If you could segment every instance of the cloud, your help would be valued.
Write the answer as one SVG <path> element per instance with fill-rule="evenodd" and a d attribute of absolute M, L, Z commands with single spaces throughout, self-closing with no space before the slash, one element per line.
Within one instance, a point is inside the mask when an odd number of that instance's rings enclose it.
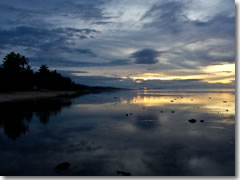
<path fill-rule="evenodd" d="M 96 22 L 91 23 L 93 24 L 100 25 L 104 25 L 114 23 L 110 21 L 98 21 Z"/>
<path fill-rule="evenodd" d="M 93 50 L 87 49 L 82 49 L 78 48 L 80 49 L 76 48 L 77 49 L 73 48 L 68 48 L 68 52 L 70 53 L 75 52 L 81 54 L 88 55 L 89 56 L 96 57 L 97 55 L 93 52 L 91 51 Z"/>
<path fill-rule="evenodd" d="M 28 22 L 36 24 L 47 22 L 58 19 L 66 20 L 67 19 L 76 19 L 85 21 L 98 20 L 106 20 L 111 19 L 110 15 L 105 13 L 104 5 L 111 0 L 83 0 L 79 1 L 73 0 L 61 0 L 43 1 L 39 2 L 23 0 L 20 2 L 16 0 L 9 1 L 0 2 L 0 9 L 2 13 L 3 18 L 2 20 L 7 24 L 13 22 L 25 24 L 24 22 Z M 37 18 L 40 21 L 34 23 Z M 0 19 L 1 21 L 1 16 Z"/>
<path fill-rule="evenodd" d="M 126 60 L 122 59 L 123 60 L 113 60 L 108 63 L 108 64 L 113 66 L 116 65 L 116 66 L 123 65 L 127 65 L 131 64 L 131 61 L 130 60 Z"/>
<path fill-rule="evenodd" d="M 186 0 L 180 1 L 176 1 L 164 1 L 164 3 L 160 2 L 153 4 L 149 10 L 141 17 L 141 21 L 145 22 L 144 27 L 150 29 L 158 29 L 158 31 L 168 34 L 179 35 L 177 36 L 183 37 L 178 33 L 181 33 L 189 38 L 196 34 L 195 38 L 199 39 L 204 37 L 207 38 L 210 36 L 213 37 L 219 37 L 224 36 L 233 37 L 235 32 L 235 25 L 234 6 L 235 6 L 233 2 L 229 3 L 223 2 L 221 0 L 217 0 L 213 1 L 211 5 L 203 1 L 190 1 Z M 224 9 L 221 5 L 227 7 Z M 217 11 L 214 7 L 218 7 Z M 207 8 L 210 11 L 206 11 Z M 226 13 L 226 8 L 228 10 Z"/>
<path fill-rule="evenodd" d="M 133 0 L 130 2 L 126 0 L 119 1 L 115 0 L 54 0 L 48 1 L 10 0 L 12 1 L 2 0 L 0 3 L 0 9 L 1 13 L 0 20 L 1 25 L 0 30 L 0 46 L 1 50 L 0 55 L 1 60 L 9 51 L 15 51 L 23 54 L 29 57 L 30 63 L 37 66 L 45 63 L 51 67 L 61 68 L 65 67 L 75 69 L 84 67 L 83 71 L 93 69 L 102 68 L 101 75 L 105 76 L 104 70 L 107 69 L 107 73 L 120 77 L 119 69 L 124 68 L 121 75 L 127 77 L 128 71 L 132 74 L 150 72 L 161 72 L 167 74 L 173 72 L 179 73 L 184 72 L 191 74 L 202 69 L 199 67 L 222 63 L 231 63 L 235 61 L 235 1 L 217 0 L 206 1 L 204 0 L 166 0 L 162 1 L 156 0 Z M 143 86 L 143 84 L 137 84 L 137 86 Z M 150 83 L 155 87 L 157 84 Z M 128 85 L 129 82 L 122 81 Z"/>
<path fill-rule="evenodd" d="M 69 28 L 70 27 L 62 28 L 49 29 L 24 26 L 16 26 L 18 27 L 7 29 L 0 29 L 0 47 L 6 51 L 10 51 L 12 49 L 14 52 L 20 48 L 20 53 L 24 54 L 40 61 L 46 61 L 50 59 L 58 58 L 62 56 L 75 56 L 79 58 L 84 57 L 88 57 L 93 58 L 97 56 L 91 49 L 78 47 L 76 45 L 76 41 L 82 41 L 82 35 L 87 39 L 91 39 L 100 32 L 94 29 L 84 28 L 85 29 Z M 49 62 L 45 64 L 52 64 Z M 40 59 L 40 58 L 47 58 L 45 59 Z"/>
<path fill-rule="evenodd" d="M 111 1 L 103 0 L 90 0 L 92 1 L 86 0 L 82 0 L 84 1 L 65 1 L 62 3 L 60 3 L 58 8 L 56 8 L 56 11 L 66 16 L 78 17 L 84 20 L 107 20 L 112 18 L 112 17 L 104 12 L 104 8 L 103 6 L 107 1 L 108 3 Z"/>
<path fill-rule="evenodd" d="M 136 64 L 156 64 L 158 61 L 157 57 L 164 52 L 157 51 L 153 49 L 143 49 L 138 51 L 137 51 L 131 54 L 130 58 L 133 58 L 134 59 Z"/>
<path fill-rule="evenodd" d="M 52 56 L 50 55 L 48 56 L 44 55 L 46 56 L 33 57 L 29 58 L 30 62 L 30 64 L 37 66 L 44 64 L 46 64 L 50 67 L 98 67 L 96 66 L 103 67 L 110 67 L 125 66 L 130 64 L 132 62 L 129 60 L 112 60 L 105 62 L 94 62 L 82 61 L 81 58 L 78 59 L 74 61 L 72 60 L 66 59 L 60 56 Z"/>
<path fill-rule="evenodd" d="M 67 41 L 71 40 L 80 39 L 81 39 L 81 36 L 85 36 L 87 38 L 91 38 L 95 36 L 95 35 L 100 32 L 93 29 L 85 29 L 67 28 L 47 29 L 43 28 L 39 28 L 27 26 L 17 26 L 17 27 L 9 29 L 0 29 L 0 37 L 1 41 L 0 44 L 4 45 L 15 46 L 20 46 L 39 47 L 43 47 L 48 45 L 49 44 L 50 46 L 57 45 L 67 44 Z"/>
<path fill-rule="evenodd" d="M 178 1 L 170 1 L 168 2 L 155 4 L 142 16 L 140 20 L 151 19 L 151 21 L 145 24 L 145 27 L 159 27 L 163 30 L 165 31 L 169 31 L 175 33 L 179 32 L 181 28 L 183 23 L 187 20 L 183 13 L 184 11 L 185 6 L 182 2 Z"/>

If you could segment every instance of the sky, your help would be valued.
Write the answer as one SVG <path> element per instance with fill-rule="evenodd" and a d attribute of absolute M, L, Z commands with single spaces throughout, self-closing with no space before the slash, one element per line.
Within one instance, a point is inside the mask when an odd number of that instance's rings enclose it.
<path fill-rule="evenodd" d="M 69 76 L 77 83 L 95 86 L 105 86 L 135 88 L 161 88 L 165 89 L 188 88 L 235 88 L 235 0 L 130 0 L 40 0 L 0 0 L 0 64 L 5 55 L 12 51 L 18 52 L 28 57 L 30 64 L 36 71 L 40 65 L 45 64 L 51 69 L 55 69 L 64 75 Z"/>

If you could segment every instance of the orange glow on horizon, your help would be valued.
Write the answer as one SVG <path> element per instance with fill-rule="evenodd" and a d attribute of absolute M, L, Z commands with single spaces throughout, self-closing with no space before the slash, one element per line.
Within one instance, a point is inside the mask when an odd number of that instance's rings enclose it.
<path fill-rule="evenodd" d="M 235 64 L 224 64 L 220 65 L 210 65 L 206 67 L 201 67 L 200 70 L 202 73 L 190 75 L 177 75 L 177 71 L 176 70 L 176 75 L 170 75 L 166 73 L 147 73 L 137 74 L 127 77 L 122 76 L 122 79 L 126 79 L 128 78 L 132 79 L 138 83 L 141 83 L 141 81 L 154 80 L 182 80 L 195 79 L 199 79 L 203 81 L 203 82 L 212 83 L 217 83 L 228 84 L 233 83 L 231 82 L 235 80 Z M 190 71 L 185 71 L 188 72 Z"/>

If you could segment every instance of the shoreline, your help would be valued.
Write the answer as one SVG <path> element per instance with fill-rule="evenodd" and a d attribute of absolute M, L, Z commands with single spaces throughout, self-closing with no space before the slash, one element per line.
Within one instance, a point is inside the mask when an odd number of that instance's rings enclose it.
<path fill-rule="evenodd" d="M 80 91 L 26 91 L 22 92 L 14 92 L 0 93 L 0 103 L 2 103 L 18 101 L 30 100 L 35 99 L 50 98 L 64 96 L 73 96 L 77 95 L 81 93 Z M 83 91 L 82 93 L 84 93 Z"/>

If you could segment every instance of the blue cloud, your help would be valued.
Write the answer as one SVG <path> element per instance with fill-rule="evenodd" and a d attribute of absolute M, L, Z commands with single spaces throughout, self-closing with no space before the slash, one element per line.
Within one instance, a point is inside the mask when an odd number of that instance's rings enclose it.
<path fill-rule="evenodd" d="M 37 65 L 46 64 L 53 68 L 56 67 L 78 68 L 85 67 L 111 67 L 107 69 L 111 74 L 120 75 L 116 71 L 120 66 L 129 68 L 131 74 L 143 72 L 149 67 L 148 72 L 154 72 L 158 71 L 166 74 L 178 70 L 193 70 L 188 72 L 194 74 L 194 70 L 202 66 L 227 62 L 233 63 L 235 60 L 235 5 L 233 1 L 214 0 L 210 2 L 218 7 L 216 8 L 208 7 L 209 3 L 204 1 L 178 0 L 151 1 L 145 0 L 134 0 L 128 3 L 122 1 L 108 0 L 54 0 L 48 1 L 10 0 L 12 1 L 2 0 L 0 3 L 0 9 L 1 13 L 0 20 L 1 25 L 0 30 L 0 56 L 1 60 L 9 51 L 16 51 L 25 55 L 29 58 L 31 65 Z M 130 55 L 129 53 L 133 50 L 138 50 Z M 129 84 L 130 80 L 128 82 L 124 81 L 125 84 Z M 136 2 L 138 6 L 142 8 L 136 8 Z M 205 5 L 201 7 L 201 2 Z M 187 13 L 191 12 L 191 16 Z M 145 69 L 144 65 L 148 65 Z"/>
<path fill-rule="evenodd" d="M 153 49 L 143 49 L 141 50 L 140 50 L 131 54 L 130 58 L 133 58 L 134 59 L 136 64 L 156 64 L 158 61 L 157 57 L 164 52 L 157 51 Z"/>
<path fill-rule="evenodd" d="M 141 18 L 141 20 L 143 20 L 147 18 L 151 18 L 153 20 L 150 22 L 145 24 L 145 27 L 154 27 L 159 28 L 165 31 L 176 33 L 181 31 L 182 24 L 187 20 L 183 13 L 185 8 L 185 6 L 182 2 L 178 1 L 166 1 L 166 2 L 159 4 L 154 4 Z"/>

